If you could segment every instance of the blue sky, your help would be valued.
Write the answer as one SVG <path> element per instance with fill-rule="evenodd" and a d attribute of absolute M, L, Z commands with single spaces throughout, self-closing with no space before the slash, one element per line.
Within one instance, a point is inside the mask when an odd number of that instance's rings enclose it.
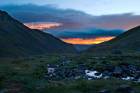
<path fill-rule="evenodd" d="M 139 15 L 140 15 L 140 0 L 1 0 L 1 1 L 0 5 L 13 4 L 26 4 L 30 3 L 38 5 L 53 4 L 51 5 L 57 6 L 61 8 L 67 9 L 65 8 L 67 8 L 83 11 L 90 14 L 95 15 L 105 15 L 116 14 L 129 13 L 133 13 Z"/>

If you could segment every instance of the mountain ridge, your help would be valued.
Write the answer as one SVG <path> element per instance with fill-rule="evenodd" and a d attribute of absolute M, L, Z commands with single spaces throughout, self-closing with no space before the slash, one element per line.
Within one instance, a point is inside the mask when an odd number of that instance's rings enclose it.
<path fill-rule="evenodd" d="M 94 45 L 94 46 L 86 51 L 88 54 L 88 52 L 92 53 L 90 52 L 95 53 L 102 53 L 100 54 L 105 53 L 111 53 L 115 51 L 130 52 L 137 52 L 139 51 L 140 53 L 140 47 L 139 49 L 140 45 L 140 26 L 136 26 L 138 27 L 135 27 L 127 31 L 113 39 L 109 41 L 101 43 L 101 44 Z"/>
<path fill-rule="evenodd" d="M 0 11 L 0 47 L 0 55 L 1 57 L 6 56 L 19 56 L 36 55 L 48 53 L 74 53 L 76 51 L 72 44 L 68 44 L 66 43 L 53 36 L 49 34 L 38 30 L 32 29 L 31 29 L 27 27 L 17 20 L 12 18 L 8 13 L 4 11 Z"/>

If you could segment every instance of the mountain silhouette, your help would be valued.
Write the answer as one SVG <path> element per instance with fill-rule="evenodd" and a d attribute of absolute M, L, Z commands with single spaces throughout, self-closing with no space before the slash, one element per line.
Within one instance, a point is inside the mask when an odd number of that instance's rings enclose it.
<path fill-rule="evenodd" d="M 140 52 L 140 26 L 138 26 L 136 27 L 131 29 L 127 31 L 113 39 L 109 41 L 101 43 L 101 44 L 94 45 L 94 46 L 86 51 L 87 52 L 100 54 L 101 53 L 106 53 L 104 54 L 108 53 L 112 53 L 127 52 Z"/>
<path fill-rule="evenodd" d="M 27 27 L 15 19 L 11 17 L 8 13 L 4 11 L 0 11 L 0 57 L 4 57 L 19 56 L 26 56 L 37 55 L 51 53 L 74 53 L 76 51 L 72 44 L 68 44 L 51 35 L 41 31 L 33 29 L 31 29 Z"/>

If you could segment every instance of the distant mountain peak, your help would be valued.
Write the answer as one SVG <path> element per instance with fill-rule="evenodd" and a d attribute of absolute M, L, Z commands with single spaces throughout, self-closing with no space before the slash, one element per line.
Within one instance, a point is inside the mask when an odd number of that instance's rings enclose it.
<path fill-rule="evenodd" d="M 9 14 L 7 12 L 0 10 L 0 16 L 2 15 Z"/>
<path fill-rule="evenodd" d="M 8 18 L 11 18 L 7 12 L 0 10 L 0 21 L 2 21 Z"/>
<path fill-rule="evenodd" d="M 1 10 L 0 11 L 0 22 L 4 22 L 2 23 L 7 22 L 13 22 L 22 24 L 22 23 L 15 19 L 6 12 Z M 11 23 L 11 25 L 12 25 L 12 24 Z"/>

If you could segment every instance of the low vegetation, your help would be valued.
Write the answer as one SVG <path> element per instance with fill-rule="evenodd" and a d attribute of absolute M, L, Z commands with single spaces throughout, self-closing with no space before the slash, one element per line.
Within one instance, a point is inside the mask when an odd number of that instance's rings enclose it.
<path fill-rule="evenodd" d="M 122 85 L 126 85 L 130 87 L 136 92 L 133 93 L 140 93 L 140 83 L 136 82 L 129 81 L 125 81 L 115 78 L 106 79 L 86 80 L 81 79 L 73 80 L 69 80 L 51 81 L 44 78 L 46 71 L 47 64 L 57 64 L 61 62 L 61 56 L 59 55 L 49 55 L 47 56 L 39 56 L 24 58 L 18 58 L 12 59 L 8 58 L 4 59 L 0 59 L 0 92 L 3 93 L 101 93 L 98 91 L 106 90 L 111 91 L 107 93 L 123 93 L 121 92 L 117 92 L 117 89 Z M 96 69 L 101 71 L 102 70 L 106 69 L 106 65 L 108 64 L 112 66 L 116 66 L 122 63 L 126 63 L 139 66 L 140 68 L 140 56 L 138 55 L 130 55 L 105 56 L 100 57 L 96 56 L 88 55 L 80 55 L 82 56 L 76 55 L 66 55 L 66 57 L 72 62 L 68 65 L 71 69 L 72 68 L 77 65 L 81 64 L 85 64 L 89 69 L 92 68 Z"/>

